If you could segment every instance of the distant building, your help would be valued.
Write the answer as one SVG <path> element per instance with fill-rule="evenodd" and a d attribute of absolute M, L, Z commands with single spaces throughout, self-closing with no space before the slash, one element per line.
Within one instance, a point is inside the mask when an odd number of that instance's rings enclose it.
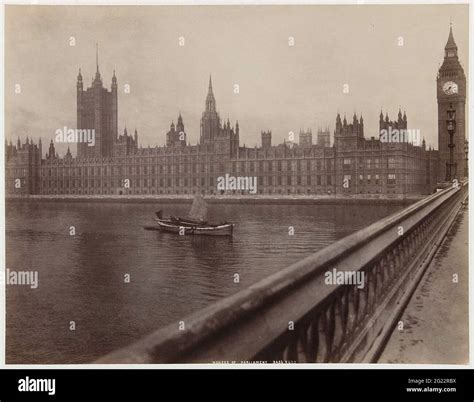
<path fill-rule="evenodd" d="M 43 159 L 41 140 L 37 146 L 27 138 L 24 144 L 6 144 L 6 195 L 51 194 L 73 194 L 78 195 L 101 194 L 163 194 L 172 195 L 195 194 L 246 194 L 243 190 L 217 190 L 217 178 L 224 175 L 257 177 L 257 193 L 267 195 L 290 194 L 323 195 L 349 195 L 364 194 L 398 196 L 432 193 L 445 170 L 446 150 L 445 113 L 448 106 L 457 109 L 456 160 L 458 164 L 458 174 L 463 172 L 464 149 L 459 145 L 464 143 L 465 77 L 457 58 L 457 50 L 450 30 L 445 59 L 438 78 L 439 132 L 440 148 L 442 155 L 441 164 L 437 150 L 427 149 L 424 139 L 420 144 L 398 134 L 408 131 L 407 115 L 399 110 L 397 120 L 391 121 L 387 115 L 380 114 L 379 133 L 366 139 L 363 118 L 354 113 L 351 124 L 337 113 L 335 124 L 334 143 L 331 147 L 329 128 L 318 130 L 316 144 L 313 143 L 311 130 L 301 131 L 299 144 L 272 144 L 271 130 L 261 131 L 261 147 L 249 148 L 239 144 L 239 124 L 222 121 L 217 110 L 211 78 L 201 119 L 199 144 L 189 146 L 181 112 L 166 134 L 166 146 L 139 147 L 137 130 L 130 136 L 126 130 L 119 136 L 117 125 L 118 108 L 117 97 L 117 79 L 114 72 L 110 91 L 103 87 L 98 65 L 95 78 L 91 87 L 84 91 L 80 71 L 77 80 L 77 129 L 94 129 L 96 134 L 95 144 L 77 144 L 77 157 L 73 158 L 69 150 L 62 159 L 56 153 L 54 143 L 50 142 L 48 152 Z M 450 79 L 458 85 L 458 93 L 449 94 L 443 88 Z"/>

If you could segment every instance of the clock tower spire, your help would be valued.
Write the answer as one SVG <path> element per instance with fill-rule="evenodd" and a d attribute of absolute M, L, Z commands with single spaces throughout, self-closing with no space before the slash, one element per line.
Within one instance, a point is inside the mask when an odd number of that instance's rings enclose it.
<path fill-rule="evenodd" d="M 447 118 L 448 120 L 448 110 L 452 119 L 452 111 L 454 111 L 455 125 L 455 131 L 453 137 L 453 141 L 454 147 L 453 152 L 456 171 L 452 173 L 452 177 L 458 179 L 464 176 L 465 158 L 464 150 L 465 138 L 465 113 L 466 91 L 466 77 L 462 66 L 459 61 L 458 54 L 458 48 L 454 39 L 452 26 L 451 25 L 445 49 L 444 60 L 438 72 L 437 79 L 438 124 L 439 173 L 439 181 L 444 181 L 446 178 L 446 173 L 447 165 L 450 160 L 450 136 L 448 132 Z"/>

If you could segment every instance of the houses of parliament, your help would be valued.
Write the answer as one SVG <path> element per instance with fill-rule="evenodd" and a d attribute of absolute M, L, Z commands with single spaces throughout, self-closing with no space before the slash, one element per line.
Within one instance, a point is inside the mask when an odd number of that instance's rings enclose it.
<path fill-rule="evenodd" d="M 178 116 L 176 126 L 173 122 L 166 134 L 166 146 L 140 147 L 138 132 L 118 134 L 118 109 L 117 78 L 113 72 L 110 91 L 104 86 L 98 65 L 91 87 L 85 89 L 80 69 L 77 79 L 77 130 L 94 130 L 95 144 L 77 143 L 77 157 L 73 157 L 69 149 L 63 157 L 58 156 L 52 139 L 44 158 L 41 140 L 37 143 L 29 140 L 6 143 L 6 196 L 52 195 L 193 195 L 248 194 L 243 190 L 217 190 L 217 178 L 224 175 L 257 177 L 257 195 L 365 195 L 399 197 L 415 194 L 428 194 L 434 191 L 438 182 L 445 180 L 446 164 L 449 159 L 449 137 L 446 126 L 447 109 L 456 111 L 456 126 L 454 154 L 456 165 L 456 178 L 466 175 L 465 125 L 466 77 L 458 58 L 457 49 L 451 27 L 445 49 L 444 61 L 437 75 L 438 121 L 438 150 L 427 148 L 424 140 L 418 145 L 407 140 L 383 141 L 380 133 L 385 130 L 403 130 L 408 128 L 408 115 L 399 111 L 396 119 L 392 120 L 381 112 L 378 135 L 366 138 L 363 117 L 354 115 L 350 120 L 337 114 L 332 144 L 329 128 L 318 130 L 315 137 L 310 130 L 300 131 L 298 144 L 288 143 L 272 144 L 272 131 L 261 131 L 261 147 L 241 147 L 239 139 L 240 133 L 238 121 L 234 125 L 220 118 L 210 78 L 200 125 L 200 139 L 197 145 L 188 145 L 183 115 Z"/>

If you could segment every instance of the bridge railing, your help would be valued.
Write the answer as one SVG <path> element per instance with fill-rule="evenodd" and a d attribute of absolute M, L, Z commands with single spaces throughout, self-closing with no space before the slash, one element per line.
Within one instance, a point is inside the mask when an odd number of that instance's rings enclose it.
<path fill-rule="evenodd" d="M 160 329 L 132 345 L 116 351 L 100 359 L 95 363 L 149 363 L 268 362 L 375 362 L 398 318 L 467 196 L 467 181 L 440 191 L 347 237 L 231 296 L 223 299 L 177 322 Z M 328 272 L 355 273 L 364 278 L 363 284 L 328 284 Z"/>

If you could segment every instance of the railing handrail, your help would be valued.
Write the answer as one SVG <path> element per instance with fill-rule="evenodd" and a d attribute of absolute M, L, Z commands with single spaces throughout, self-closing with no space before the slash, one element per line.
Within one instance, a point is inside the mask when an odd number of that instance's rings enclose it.
<path fill-rule="evenodd" d="M 266 307 L 271 305 L 284 293 L 291 289 L 296 289 L 313 277 L 321 273 L 330 266 L 333 266 L 397 225 L 418 213 L 424 216 L 432 212 L 460 190 L 467 182 L 456 188 L 451 186 L 433 194 L 409 206 L 403 210 L 395 213 L 372 224 L 281 270 L 244 289 L 182 319 L 185 326 L 184 330 L 180 330 L 178 321 L 158 330 L 129 346 L 111 353 L 95 362 L 98 363 L 140 363 L 177 362 L 183 354 L 198 354 L 197 348 L 208 341 L 213 342 L 214 335 L 234 330 L 236 323 L 243 322 L 249 317 L 262 312 Z M 315 295 L 314 306 L 323 301 L 328 296 L 327 292 L 321 292 L 321 296 Z M 361 266 L 353 265 L 352 270 L 357 271 Z M 409 231 L 412 227 L 405 227 L 404 231 Z"/>

